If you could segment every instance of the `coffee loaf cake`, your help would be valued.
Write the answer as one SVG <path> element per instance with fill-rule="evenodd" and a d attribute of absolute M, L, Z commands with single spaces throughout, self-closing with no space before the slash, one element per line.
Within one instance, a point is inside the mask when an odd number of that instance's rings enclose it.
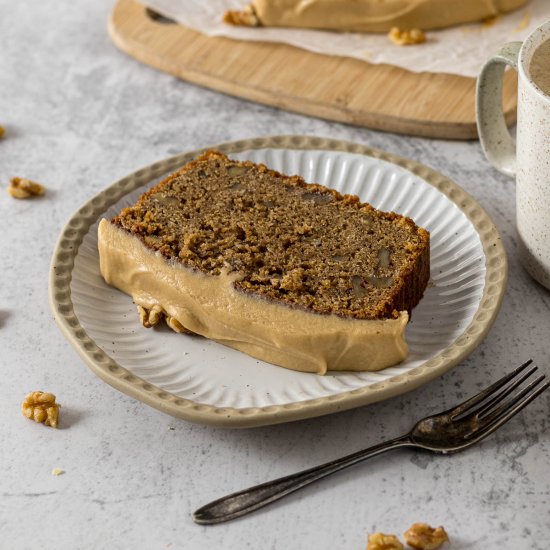
<path fill-rule="evenodd" d="M 425 30 L 439 29 L 488 19 L 517 9 L 526 4 L 529 0 L 353 0 L 307 0 L 254 0 L 242 11 L 227 11 L 224 16 L 224 22 L 236 25 L 276 27 L 288 27 L 331 30 L 349 32 L 385 33 L 396 27 L 402 30 L 420 29 Z"/>
<path fill-rule="evenodd" d="M 323 374 L 328 370 L 377 370 L 402 361 L 408 352 L 403 333 L 411 310 L 423 296 L 429 277 L 429 234 L 407 217 L 380 211 L 352 196 L 268 169 L 265 165 L 232 160 L 218 152 L 210 151 L 198 157 L 142 195 L 133 207 L 124 208 L 112 221 L 102 220 L 99 229 L 100 268 L 105 281 L 132 296 L 140 310 L 143 324 L 150 327 L 164 316 L 173 330 L 200 334 L 261 359 L 287 368 Z"/>

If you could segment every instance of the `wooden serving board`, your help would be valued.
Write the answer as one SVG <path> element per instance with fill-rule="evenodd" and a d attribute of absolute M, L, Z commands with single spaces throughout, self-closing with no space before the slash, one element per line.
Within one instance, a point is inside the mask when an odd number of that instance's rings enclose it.
<path fill-rule="evenodd" d="M 470 139 L 477 137 L 475 118 L 475 79 L 447 74 L 415 73 L 389 65 L 376 65 L 355 59 L 317 54 L 284 44 L 243 41 L 206 36 L 159 16 L 134 0 L 118 0 L 112 12 L 109 24 L 110 36 L 119 48 L 142 62 L 186 80 L 221 92 L 295 112 L 322 118 L 391 132 L 435 138 Z M 506 74 L 503 96 L 503 104 L 508 124 L 515 123 L 517 98 L 517 77 L 513 70 Z"/>

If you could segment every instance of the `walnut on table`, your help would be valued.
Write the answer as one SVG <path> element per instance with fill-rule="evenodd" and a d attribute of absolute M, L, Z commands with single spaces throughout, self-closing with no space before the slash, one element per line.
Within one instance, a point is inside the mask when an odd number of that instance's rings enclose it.
<path fill-rule="evenodd" d="M 17 199 L 25 199 L 40 196 L 45 193 L 45 188 L 40 184 L 26 178 L 14 177 L 10 179 L 10 186 L 8 189 L 8 193 L 13 197 Z"/>
<path fill-rule="evenodd" d="M 398 539 L 395 535 L 389 535 L 381 533 L 376 533 L 368 535 L 368 541 L 367 550 L 403 550 L 404 548 L 402 543 Z"/>
<path fill-rule="evenodd" d="M 404 537 L 407 544 L 416 550 L 434 550 L 440 547 L 444 542 L 448 542 L 449 538 L 445 530 L 442 526 L 434 528 L 425 523 L 415 523 L 404 533 Z"/>
<path fill-rule="evenodd" d="M 254 9 L 251 5 L 247 5 L 243 10 L 239 11 L 228 11 L 224 14 L 223 21 L 226 23 L 239 26 L 260 26 L 260 21 L 256 14 Z"/>
<path fill-rule="evenodd" d="M 402 30 L 397 27 L 394 27 L 389 31 L 388 36 L 393 43 L 400 46 L 415 45 L 423 43 L 427 40 L 424 32 L 420 29 Z"/>
<path fill-rule="evenodd" d="M 54 394 L 38 391 L 34 391 L 26 396 L 21 407 L 23 415 L 39 423 L 43 423 L 48 426 L 55 428 L 57 427 L 59 414 L 59 409 L 60 405 L 56 403 L 56 398 Z"/>

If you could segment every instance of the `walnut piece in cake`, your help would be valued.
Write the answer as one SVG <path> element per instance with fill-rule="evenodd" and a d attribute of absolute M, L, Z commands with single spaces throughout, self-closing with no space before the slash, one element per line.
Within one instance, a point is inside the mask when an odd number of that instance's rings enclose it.
<path fill-rule="evenodd" d="M 449 538 L 445 530 L 442 526 L 434 528 L 425 523 L 414 523 L 404 534 L 405 541 L 408 545 L 417 550 L 434 550 L 440 547 L 444 542 L 448 542 Z"/>
<path fill-rule="evenodd" d="M 13 197 L 17 199 L 24 199 L 31 198 L 43 195 L 45 192 L 44 186 L 26 178 L 14 177 L 10 179 L 10 186 L 8 189 L 8 193 Z"/>
<path fill-rule="evenodd" d="M 39 423 L 43 423 L 48 426 L 56 428 L 58 424 L 59 410 L 60 405 L 56 403 L 56 396 L 51 393 L 35 391 L 26 396 L 21 408 L 24 416 Z"/>
<path fill-rule="evenodd" d="M 135 204 L 122 210 L 112 221 L 113 225 L 138 238 L 149 251 L 160 254 L 167 261 L 216 277 L 225 271 L 239 276 L 233 287 L 245 293 L 323 314 L 333 314 L 361 319 L 396 318 L 394 311 L 410 311 L 421 298 L 429 277 L 429 235 L 411 220 L 393 213 L 384 213 L 359 200 L 358 196 L 344 195 L 317 184 L 308 184 L 300 177 L 283 175 L 260 164 L 235 161 L 218 152 L 210 151 L 189 163 L 142 195 Z"/>
<path fill-rule="evenodd" d="M 402 30 L 396 27 L 394 27 L 389 31 L 388 36 L 393 43 L 400 46 L 417 45 L 425 42 L 426 38 L 425 34 L 421 29 Z"/>
<path fill-rule="evenodd" d="M 367 550 L 403 550 L 403 546 L 402 544 L 395 535 L 389 535 L 381 533 L 375 533 L 369 535 L 368 540 Z"/>

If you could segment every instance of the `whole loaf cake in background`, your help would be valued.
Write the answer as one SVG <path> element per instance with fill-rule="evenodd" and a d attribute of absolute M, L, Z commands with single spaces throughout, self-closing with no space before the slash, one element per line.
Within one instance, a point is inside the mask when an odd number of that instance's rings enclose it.
<path fill-rule="evenodd" d="M 517 9 L 526 4 L 529 0 L 308 0 L 254 0 L 244 11 L 228 11 L 224 17 L 226 22 L 239 25 L 306 28 L 356 32 L 386 33 L 395 27 L 406 30 L 415 29 L 429 30 L 444 28 L 461 24 L 479 21 Z"/>
<path fill-rule="evenodd" d="M 411 310 L 421 299 L 429 278 L 429 234 L 408 218 L 392 213 L 381 212 L 351 196 L 308 182 L 297 176 L 285 176 L 260 164 L 234 161 L 220 153 L 210 151 L 191 162 L 142 195 L 135 205 L 124 209 L 112 221 L 102 220 L 99 229 L 100 272 L 108 283 L 131 295 L 143 312 L 154 312 L 154 322 L 164 315 L 172 329 L 203 335 L 253 356 L 287 368 L 323 374 L 328 370 L 377 370 L 403 361 L 408 351 L 403 335 Z"/>

